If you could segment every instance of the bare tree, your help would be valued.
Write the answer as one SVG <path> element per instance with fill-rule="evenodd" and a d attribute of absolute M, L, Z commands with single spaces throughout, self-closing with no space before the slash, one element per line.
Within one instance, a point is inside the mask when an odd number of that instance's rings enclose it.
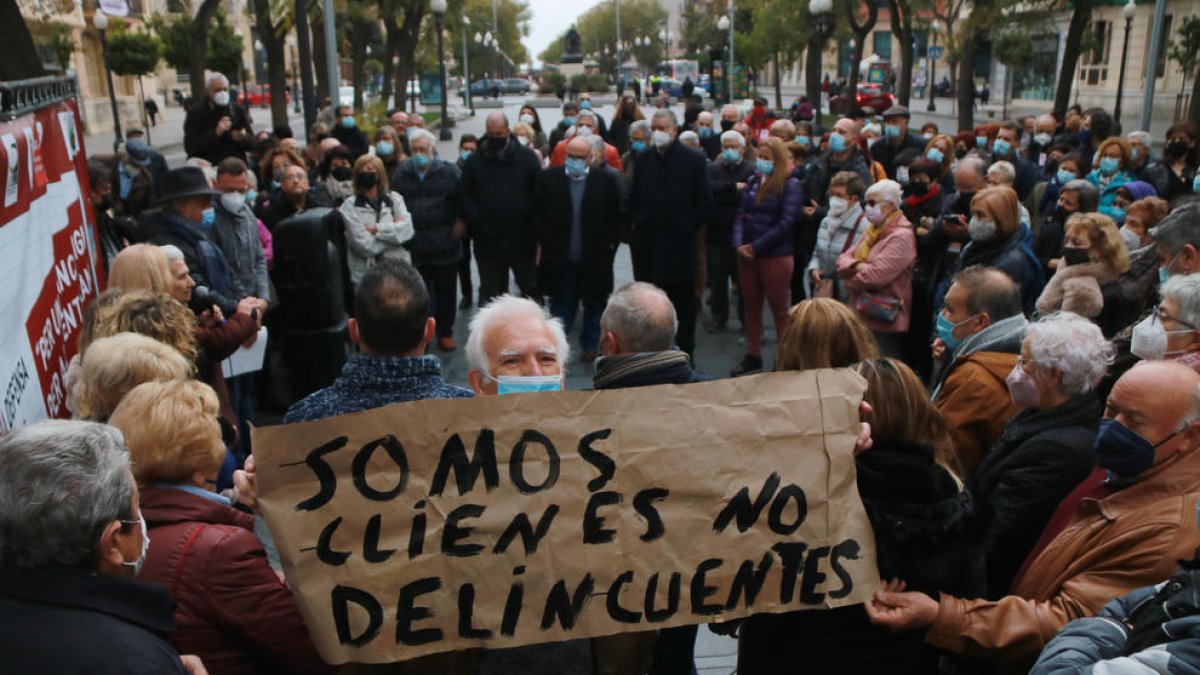
<path fill-rule="evenodd" d="M 219 6 L 219 0 L 201 0 L 189 27 L 188 54 L 188 69 L 190 85 L 193 100 L 202 101 L 206 94 L 207 85 L 205 75 L 207 56 L 207 39 L 209 27 Z"/>
<path fill-rule="evenodd" d="M 911 92 L 913 60 L 914 56 L 913 43 L 914 38 L 912 0 L 888 0 L 892 26 L 897 33 L 900 44 L 900 67 L 897 91 L 898 104 L 909 106 Z"/>
<path fill-rule="evenodd" d="M 855 37 L 855 41 L 849 83 L 849 90 L 852 94 L 856 93 L 859 79 L 859 65 L 862 61 L 865 48 L 865 42 L 876 24 L 878 16 L 878 8 L 876 3 L 869 0 L 856 7 L 856 3 L 852 1 L 844 5 L 849 26 Z M 867 14 L 860 23 L 859 17 L 864 6 Z"/>
<path fill-rule="evenodd" d="M 1063 56 L 1056 89 L 1053 111 L 1065 111 L 1069 104 L 1071 92 L 1080 55 L 1084 34 L 1091 22 L 1092 8 L 1091 0 L 1072 0 L 1073 10 L 1063 51 Z"/>
<path fill-rule="evenodd" d="M 287 98 L 284 93 L 287 87 L 287 76 L 285 64 L 285 36 L 293 24 L 291 13 L 281 5 L 273 13 L 271 0 L 253 0 L 252 5 L 254 15 L 256 32 L 266 54 L 268 77 L 271 94 L 271 113 L 273 126 L 288 125 Z M 300 92 L 293 92 L 294 97 Z"/>

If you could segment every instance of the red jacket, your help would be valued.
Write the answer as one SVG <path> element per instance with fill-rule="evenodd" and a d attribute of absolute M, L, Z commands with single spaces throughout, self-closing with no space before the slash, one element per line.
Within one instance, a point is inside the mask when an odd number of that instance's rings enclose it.
<path fill-rule="evenodd" d="M 141 491 L 141 508 L 148 525 L 151 543 L 139 580 L 165 584 L 176 604 L 174 619 L 177 627 L 169 642 L 181 653 L 199 655 L 211 675 L 256 675 L 262 673 L 333 673 L 336 669 L 323 663 L 312 643 L 292 595 L 268 564 L 266 552 L 253 532 L 254 517 L 205 497 L 174 488 L 147 487 Z"/>

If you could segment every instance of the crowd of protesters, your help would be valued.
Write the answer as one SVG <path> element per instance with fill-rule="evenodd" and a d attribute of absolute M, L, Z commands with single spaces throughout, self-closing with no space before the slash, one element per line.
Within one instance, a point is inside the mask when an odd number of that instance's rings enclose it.
<path fill-rule="evenodd" d="M 593 363 L 596 390 L 713 380 L 695 360 L 696 330 L 745 332 L 745 352 L 730 375 L 851 367 L 868 383 L 856 452 L 858 490 L 874 529 L 882 588 L 864 606 L 758 615 L 712 627 L 738 638 L 738 673 L 1179 673 L 1200 670 L 1198 550 L 1200 543 L 1200 134 L 1190 123 L 1172 125 L 1156 158 L 1148 133 L 1117 134 L 1109 113 L 1096 109 L 1008 121 L 950 135 L 927 123 L 917 132 L 905 107 L 852 112 L 829 126 L 773 116 L 761 99 L 749 110 L 641 109 L 636 96 L 623 96 L 606 122 L 587 98 L 563 104 L 564 120 L 547 130 L 529 105 L 514 124 L 500 111 L 487 116 L 484 136 L 461 136 L 458 157 L 439 158 L 432 135 L 398 109 L 368 140 L 347 106 L 333 106 L 303 147 L 286 129 L 256 134 L 230 97 L 226 78 L 215 74 L 185 123 L 189 166 L 172 170 L 136 135 L 120 157 L 92 157 L 88 168 L 109 287 L 86 308 L 80 346 L 67 381 L 75 421 L 38 422 L 0 437 L 0 641 L 13 672 L 333 672 L 319 657 L 281 572 L 273 569 L 255 523 L 257 480 L 247 429 L 257 410 L 255 374 L 225 378 L 220 362 L 256 336 L 280 303 L 276 260 L 296 253 L 279 237 L 299 215 L 328 208 L 338 226 L 328 236 L 351 307 L 346 332 L 355 350 L 329 385 L 285 403 L 284 423 L 304 422 L 403 402 L 563 390 L 578 313 L 578 362 Z M 408 673 L 692 673 L 696 626 L 520 647 L 439 654 L 405 663 Z M 456 312 L 476 304 L 464 343 L 468 380 L 449 384 L 432 349 L 457 351 Z M 613 261 L 621 244 L 629 245 L 635 281 L 616 287 Z M 762 354 L 766 310 L 779 344 L 773 365 Z M 471 285 L 471 249 L 480 285 Z"/>

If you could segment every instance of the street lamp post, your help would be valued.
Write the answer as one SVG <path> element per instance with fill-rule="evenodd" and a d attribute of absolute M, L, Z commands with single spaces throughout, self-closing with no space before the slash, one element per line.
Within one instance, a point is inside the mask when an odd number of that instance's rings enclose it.
<path fill-rule="evenodd" d="M 93 17 L 93 24 L 99 34 L 107 84 L 109 90 L 114 129 L 114 139 L 113 144 L 114 154 L 118 153 L 123 139 L 111 69 L 106 37 L 106 32 L 108 25 L 108 16 L 97 9 Z"/>
<path fill-rule="evenodd" d="M 734 81 L 732 71 L 732 49 L 733 45 L 732 32 L 732 22 L 729 15 L 721 15 L 717 23 L 718 30 L 723 32 L 728 31 L 730 36 L 730 56 L 725 65 L 726 94 L 725 98 L 727 102 L 732 102 Z"/>
<path fill-rule="evenodd" d="M 439 134 L 440 141 L 450 141 L 453 136 L 450 130 L 450 121 L 448 111 L 448 97 L 446 89 L 446 79 L 445 56 L 443 45 L 444 14 L 447 10 L 447 0 L 431 0 L 430 5 L 435 15 L 435 19 L 437 34 L 439 65 L 439 73 L 441 89 L 441 111 L 442 119 Z"/>
<path fill-rule="evenodd" d="M 832 0 L 811 0 L 809 4 L 809 11 L 812 15 L 817 31 L 817 44 L 823 45 L 826 35 L 832 24 Z M 821 94 L 817 93 L 815 109 L 815 118 L 819 124 L 821 117 Z M 832 98 L 829 105 L 832 109 Z"/>
<path fill-rule="evenodd" d="M 928 97 L 927 111 L 932 112 L 936 111 L 935 97 L 934 93 L 936 80 L 935 78 L 936 66 L 936 59 L 933 55 L 937 51 L 933 51 L 929 56 L 929 72 L 927 77 Z M 931 47 L 936 47 L 937 37 L 937 23 L 935 19 L 931 24 Z"/>
<path fill-rule="evenodd" d="M 475 114 L 471 94 L 470 86 L 471 82 L 469 74 L 468 37 L 470 22 L 464 11 L 462 17 L 463 25 L 462 29 L 463 49 L 463 69 L 464 91 L 464 100 L 466 105 L 472 116 Z"/>
<path fill-rule="evenodd" d="M 261 81 L 257 84 L 260 92 L 260 107 L 265 108 L 267 107 L 266 100 L 266 94 L 264 84 Z M 254 47 L 257 61 L 258 57 L 258 54 L 263 51 L 264 47 L 260 40 L 255 40 Z M 249 109 L 249 99 L 247 99 L 247 106 Z"/>
<path fill-rule="evenodd" d="M 1116 130 L 1120 130 L 1121 107 L 1122 97 L 1132 21 L 1136 12 L 1136 6 L 1134 0 L 1128 0 L 1122 10 L 1125 21 L 1125 29 L 1115 105 L 1113 115 Z"/>
<path fill-rule="evenodd" d="M 292 57 L 292 89 L 293 113 L 300 113 L 301 110 L 300 105 L 299 86 L 297 80 L 297 73 L 299 61 L 296 52 L 296 47 L 294 38 L 289 35 L 288 42 Z"/>

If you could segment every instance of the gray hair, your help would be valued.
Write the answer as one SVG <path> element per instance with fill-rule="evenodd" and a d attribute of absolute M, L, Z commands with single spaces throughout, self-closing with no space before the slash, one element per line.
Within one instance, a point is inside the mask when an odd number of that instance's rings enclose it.
<path fill-rule="evenodd" d="M 580 109 L 576 115 L 576 125 L 578 125 L 578 121 L 584 117 L 588 117 L 595 120 L 597 116 L 591 109 Z"/>
<path fill-rule="evenodd" d="M 668 118 L 671 126 L 674 127 L 678 126 L 677 118 L 673 110 L 665 108 L 658 109 L 655 109 L 651 117 L 651 121 L 664 117 Z"/>
<path fill-rule="evenodd" d="M 425 129 L 417 127 L 414 127 L 406 133 L 410 144 L 414 141 L 420 139 L 428 140 L 431 145 L 431 149 L 436 143 L 436 137 L 430 132 Z"/>
<path fill-rule="evenodd" d="M 1162 299 L 1171 298 L 1175 300 L 1178 305 L 1178 321 L 1200 330 L 1200 274 L 1189 274 L 1187 275 L 1173 275 L 1162 287 L 1160 293 Z"/>
<path fill-rule="evenodd" d="M 49 420 L 15 429 L 0 440 L 0 521 L 0 564 L 27 569 L 38 569 L 54 566 L 97 567 L 99 538 L 103 528 L 114 520 L 133 520 L 133 479 L 130 473 L 130 460 L 120 430 L 94 422 Z"/>
<path fill-rule="evenodd" d="M 870 198 L 874 197 L 886 202 L 890 203 L 898 208 L 901 204 L 903 187 L 897 182 L 889 179 L 886 179 L 873 183 L 866 191 L 866 198 Z"/>
<path fill-rule="evenodd" d="M 166 257 L 169 263 L 176 261 L 186 261 L 183 252 L 176 246 L 172 244 L 168 244 L 166 245 L 160 245 L 159 247 Z"/>
<path fill-rule="evenodd" d="M 986 178 L 988 164 L 982 159 L 977 156 L 968 155 L 957 161 L 954 167 L 954 172 L 964 169 L 973 169 L 980 179 Z"/>
<path fill-rule="evenodd" d="M 614 333 L 626 353 L 656 352 L 670 350 L 674 344 L 678 326 L 676 311 L 667 294 L 656 286 L 645 282 L 632 282 L 622 286 L 611 294 L 600 321 L 601 331 Z"/>
<path fill-rule="evenodd" d="M 1068 312 L 1056 312 L 1041 318 L 1029 326 L 1025 340 L 1036 366 L 1043 370 L 1054 368 L 1061 372 L 1063 393 L 1069 395 L 1083 394 L 1092 390 L 1105 375 L 1115 356 L 1115 349 L 1104 337 L 1099 327 L 1081 316 Z"/>
<path fill-rule="evenodd" d="M 1149 147 L 1152 142 L 1152 137 L 1149 132 L 1140 130 L 1130 132 L 1127 136 L 1127 138 L 1130 142 L 1136 140 Z"/>
<path fill-rule="evenodd" d="M 216 82 L 223 84 L 227 87 L 229 86 L 229 81 L 226 76 L 219 72 L 212 72 L 206 80 L 206 89 L 211 91 L 213 83 Z"/>
<path fill-rule="evenodd" d="M 1072 192 L 1077 196 L 1078 204 L 1078 212 L 1089 213 L 1098 211 L 1100 196 L 1098 188 L 1092 183 L 1085 179 L 1076 179 L 1068 182 L 1062 186 L 1060 192 Z"/>
<path fill-rule="evenodd" d="M 598 164 L 604 164 L 606 149 L 607 144 L 601 135 L 596 134 L 588 138 L 591 153 L 594 157 L 598 156 Z"/>
<path fill-rule="evenodd" d="M 992 323 L 1023 313 L 1022 301 L 1020 288 L 1006 272 L 997 268 L 981 265 L 972 265 L 962 270 L 953 277 L 953 284 L 962 287 L 967 293 L 966 310 L 973 315 L 987 313 Z"/>
<path fill-rule="evenodd" d="M 1200 202 L 1196 201 L 1183 203 L 1175 208 L 1154 228 L 1150 230 L 1150 235 L 1163 250 L 1173 255 L 1179 252 L 1184 246 L 1189 244 L 1200 250 Z"/>
<path fill-rule="evenodd" d="M 541 305 L 530 299 L 505 294 L 495 298 L 478 310 L 469 323 L 469 332 L 466 347 L 466 355 L 470 369 L 490 377 L 488 356 L 483 349 L 483 337 L 495 323 L 519 317 L 534 318 L 543 322 L 550 330 L 553 336 L 558 362 L 564 373 L 569 359 L 569 345 L 562 323 L 559 319 L 551 317 Z"/>
<path fill-rule="evenodd" d="M 629 133 L 631 136 L 636 132 L 641 132 L 646 135 L 650 135 L 651 129 L 650 120 L 643 119 L 635 121 L 630 124 Z"/>
<path fill-rule="evenodd" d="M 688 130 L 681 133 L 678 138 L 679 142 L 685 145 L 690 145 L 698 147 L 700 143 L 699 135 L 694 131 Z"/>
<path fill-rule="evenodd" d="M 1011 162 L 1002 160 L 994 163 L 987 169 L 987 175 L 997 177 L 1005 183 L 1011 186 L 1015 182 L 1016 178 L 1015 168 Z"/>
<path fill-rule="evenodd" d="M 723 146 L 727 141 L 736 140 L 739 147 L 744 147 L 746 143 L 745 137 L 738 131 L 732 129 L 722 133 L 720 139 Z"/>

